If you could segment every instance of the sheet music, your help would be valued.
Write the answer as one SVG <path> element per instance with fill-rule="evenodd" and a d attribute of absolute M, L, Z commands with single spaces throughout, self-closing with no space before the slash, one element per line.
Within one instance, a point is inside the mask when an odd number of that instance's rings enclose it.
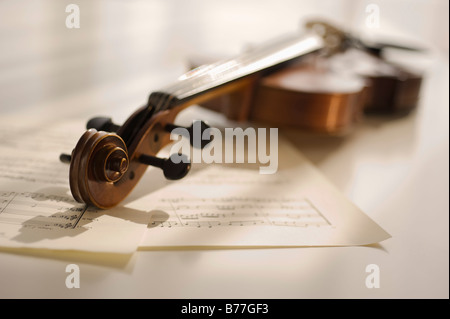
<path fill-rule="evenodd" d="M 341 194 L 291 145 L 281 138 L 279 142 L 279 171 L 272 175 L 260 175 L 257 165 L 210 165 L 201 167 L 183 180 L 171 185 L 148 197 L 148 202 L 157 200 L 148 229 L 140 245 L 142 247 L 193 246 L 225 247 L 248 246 L 321 246 L 362 245 L 383 241 L 391 236 Z"/>
<path fill-rule="evenodd" d="M 106 211 L 101 211 L 77 202 L 71 197 L 68 181 L 69 166 L 59 162 L 59 153 L 70 152 L 84 129 L 82 121 L 65 122 L 43 128 L 32 126 L 43 123 L 24 119 L 19 123 L 13 120 L 1 119 L 0 135 L 0 247 L 35 248 L 62 250 L 75 250 L 116 253 L 131 253 L 135 251 L 149 221 L 148 211 L 133 208 L 133 203 L 129 203 L 125 206 Z"/>
<path fill-rule="evenodd" d="M 204 227 L 211 228 L 215 227 L 240 226 L 282 226 L 305 227 L 326 227 L 332 226 L 330 222 L 313 205 L 307 198 L 302 198 L 298 199 L 294 198 L 270 198 L 253 196 L 251 197 L 244 197 L 231 196 L 220 198 L 193 198 L 185 197 L 162 199 L 160 201 L 164 206 L 158 206 L 161 212 L 153 214 L 150 227 Z M 167 219 L 163 211 L 171 211 L 171 218 Z"/>
<path fill-rule="evenodd" d="M 88 208 L 72 199 L 68 184 L 68 165 L 59 162 L 59 153 L 70 152 L 83 130 L 83 123 L 76 121 L 51 125 L 46 129 L 33 128 L 31 123 L 22 122 L 19 126 L 5 119 L 2 123 L 0 155 L 0 246 L 126 253 L 134 252 L 138 247 L 199 246 L 282 246 L 359 245 L 378 242 L 391 237 L 387 233 L 338 192 L 298 151 L 280 137 L 279 144 L 279 168 L 276 174 L 259 174 L 259 164 L 194 164 L 191 172 L 184 180 L 167 183 L 158 169 L 150 169 L 129 197 L 116 208 L 104 211 Z"/>
<path fill-rule="evenodd" d="M 58 196 L 41 193 L 21 192 L 23 193 L 13 192 L 0 192 L 0 223 L 5 223 L 13 225 L 20 225 L 24 227 L 35 228 L 51 228 L 55 227 L 65 229 L 75 229 L 88 208 L 81 204 L 76 203 L 68 197 Z"/>

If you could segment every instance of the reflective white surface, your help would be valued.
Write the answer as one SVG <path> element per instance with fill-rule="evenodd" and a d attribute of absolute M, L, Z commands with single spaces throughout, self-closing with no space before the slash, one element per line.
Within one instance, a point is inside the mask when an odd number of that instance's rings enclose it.
<path fill-rule="evenodd" d="M 258 43 L 298 28 L 302 19 L 320 15 L 371 36 L 379 34 L 404 37 L 431 47 L 430 58 L 420 60 L 427 70 L 420 106 L 411 116 L 400 118 L 367 118 L 347 137 L 320 137 L 291 130 L 284 131 L 288 138 L 351 200 L 394 237 L 380 244 L 366 247 L 139 251 L 130 259 L 44 252 L 20 253 L 2 250 L 0 254 L 0 297 L 50 297 L 239 298 L 448 298 L 449 278 L 448 216 L 449 212 L 448 28 L 448 1 L 379 1 L 381 23 L 379 29 L 368 29 L 365 25 L 367 1 L 216 1 L 181 1 L 78 1 L 81 13 L 81 29 L 67 29 L 65 7 L 70 1 L 2 1 L 0 7 L 0 113 L 18 116 L 44 114 L 48 119 L 44 125 L 69 117 L 84 119 L 97 115 L 108 115 L 120 123 L 145 101 L 151 91 L 170 83 L 185 71 L 185 61 L 192 54 L 235 54 L 253 43 Z M 81 273 L 81 289 L 67 289 L 64 284 L 66 276 L 65 267 L 71 263 L 79 264 Z M 220 125 L 224 118 L 192 106 L 183 114 L 180 123 L 201 116 Z M 377 264 L 380 268 L 380 289 L 368 289 L 365 285 L 367 264 Z M 141 182 L 137 191 L 142 193 L 153 186 Z M 400 58 L 407 63 L 409 56 Z"/>

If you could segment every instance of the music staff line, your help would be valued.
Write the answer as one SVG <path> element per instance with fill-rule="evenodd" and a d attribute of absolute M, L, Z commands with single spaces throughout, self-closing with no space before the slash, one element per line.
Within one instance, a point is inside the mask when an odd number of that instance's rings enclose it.
<path fill-rule="evenodd" d="M 174 201 L 170 199 L 164 199 L 160 201 L 166 204 L 159 207 L 160 212 L 169 212 L 169 219 L 166 213 L 155 213 L 152 217 L 150 225 L 153 227 L 182 227 L 186 226 L 195 227 L 206 227 L 210 228 L 218 226 L 269 226 L 314 227 L 332 226 L 330 222 L 308 199 L 296 200 L 285 200 L 291 203 L 287 205 L 285 201 L 267 199 L 263 199 L 257 204 L 250 204 L 248 200 L 243 203 L 239 199 L 227 198 L 227 204 L 215 199 L 202 199 L 198 200 L 192 199 L 184 201 L 181 198 Z M 228 204 L 233 201 L 237 202 L 234 204 Z M 260 204 L 264 202 L 267 204 Z"/>
<path fill-rule="evenodd" d="M 72 229 L 76 228 L 79 222 L 83 216 L 87 208 L 85 205 L 76 204 L 72 199 L 68 197 L 42 194 L 43 193 L 17 192 L 0 192 L 0 223 L 20 225 L 27 227 L 49 228 Z"/>

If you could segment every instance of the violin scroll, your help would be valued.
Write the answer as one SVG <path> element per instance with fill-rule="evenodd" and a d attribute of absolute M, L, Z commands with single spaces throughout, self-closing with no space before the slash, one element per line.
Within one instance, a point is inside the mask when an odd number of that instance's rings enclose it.
<path fill-rule="evenodd" d="M 97 195 L 97 190 L 101 184 L 109 184 L 112 186 L 120 182 L 123 177 L 127 172 L 129 165 L 129 161 L 127 148 L 123 140 L 117 134 L 91 129 L 83 134 L 72 153 L 69 172 L 70 180 L 70 187 L 75 200 L 100 207 L 107 207 L 110 205 L 109 201 L 103 201 Z"/>
<path fill-rule="evenodd" d="M 69 175 L 71 192 L 75 200 L 103 209 L 108 209 L 117 205 L 128 195 L 138 182 L 149 165 L 162 169 L 165 177 L 170 180 L 174 180 L 182 178 L 188 174 L 191 165 L 186 155 L 182 154 L 174 154 L 167 159 L 156 157 L 157 153 L 166 145 L 170 143 L 170 132 L 165 127 L 171 127 L 174 119 L 180 109 L 160 112 L 154 115 L 140 127 L 135 127 L 137 120 L 142 114 L 144 107 L 137 111 L 121 126 L 115 124 L 108 118 L 93 118 L 87 124 L 88 129 L 81 137 L 70 155 L 62 154 L 59 159 L 63 162 L 70 163 Z M 125 142 L 124 136 L 130 136 L 130 130 L 134 131 L 134 138 Z M 109 129 L 117 132 L 107 132 L 96 129 Z"/>

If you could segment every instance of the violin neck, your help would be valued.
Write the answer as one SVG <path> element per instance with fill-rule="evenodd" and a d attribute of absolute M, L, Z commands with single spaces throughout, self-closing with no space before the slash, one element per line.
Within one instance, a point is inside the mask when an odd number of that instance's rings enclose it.
<path fill-rule="evenodd" d="M 182 104 L 191 103 L 199 103 L 219 94 L 223 94 L 224 89 L 230 91 L 239 85 L 240 80 L 244 80 L 250 76 L 257 73 L 280 65 L 324 48 L 324 43 L 323 38 L 315 34 L 307 34 L 302 36 L 297 35 L 283 38 L 266 44 L 251 50 L 231 59 L 220 61 L 216 63 L 202 66 L 190 71 L 178 78 L 176 82 L 171 85 L 151 94 L 149 100 L 148 107 L 154 108 L 154 112 L 170 109 Z"/>

